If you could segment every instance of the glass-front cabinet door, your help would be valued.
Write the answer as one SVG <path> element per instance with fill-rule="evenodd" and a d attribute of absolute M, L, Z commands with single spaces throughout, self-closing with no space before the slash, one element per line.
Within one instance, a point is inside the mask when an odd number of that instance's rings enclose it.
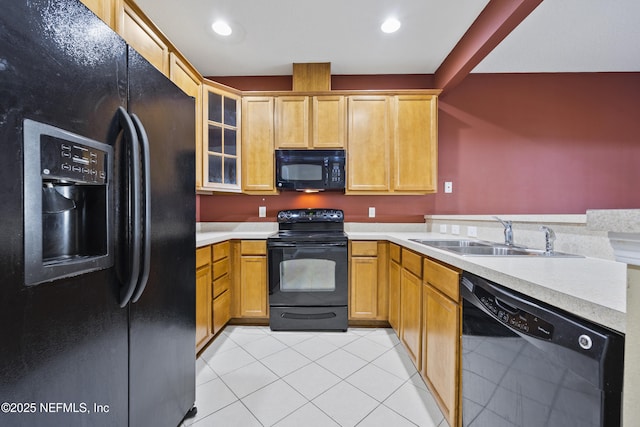
<path fill-rule="evenodd" d="M 240 176 L 240 96 L 217 88 L 210 85 L 205 85 L 204 113 L 206 126 L 203 138 L 203 187 L 215 191 L 241 192 Z"/>

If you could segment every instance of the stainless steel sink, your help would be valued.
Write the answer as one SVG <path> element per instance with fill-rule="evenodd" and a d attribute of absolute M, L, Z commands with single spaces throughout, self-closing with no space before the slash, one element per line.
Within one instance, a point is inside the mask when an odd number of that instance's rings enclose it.
<path fill-rule="evenodd" d="M 440 248 L 459 247 L 486 247 L 491 246 L 491 242 L 487 242 L 472 240 L 430 240 L 410 239 L 410 240 L 424 245 L 436 247 Z"/>
<path fill-rule="evenodd" d="M 409 239 L 412 241 L 444 250 L 463 256 L 480 256 L 509 257 L 513 256 L 522 257 L 574 257 L 581 258 L 584 256 L 554 251 L 549 253 L 543 250 L 529 248 L 517 246 L 510 246 L 499 243 L 485 241 L 467 240 L 431 240 Z"/>

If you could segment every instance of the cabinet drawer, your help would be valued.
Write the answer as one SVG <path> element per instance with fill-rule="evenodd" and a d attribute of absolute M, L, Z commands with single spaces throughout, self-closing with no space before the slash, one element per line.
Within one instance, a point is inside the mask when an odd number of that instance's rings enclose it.
<path fill-rule="evenodd" d="M 211 257 L 211 246 L 204 246 L 206 247 L 197 248 L 196 251 L 196 268 L 202 267 L 207 265 L 210 263 Z"/>
<path fill-rule="evenodd" d="M 216 298 L 221 294 L 230 288 L 230 277 L 228 274 L 214 280 L 213 283 L 213 298 Z"/>
<path fill-rule="evenodd" d="M 389 246 L 389 253 L 390 259 L 396 262 L 397 263 L 401 263 L 401 247 L 398 245 L 391 243 Z"/>
<path fill-rule="evenodd" d="M 403 268 L 407 269 L 419 278 L 422 278 L 422 256 L 409 250 L 402 248 L 402 264 Z"/>
<path fill-rule="evenodd" d="M 444 265 L 429 259 L 424 259 L 424 281 L 455 301 L 455 302 L 459 302 L 459 270 Z"/>
<path fill-rule="evenodd" d="M 224 258 L 213 263 L 213 278 L 214 280 L 224 275 L 224 274 L 228 274 L 230 269 L 230 265 L 229 258 Z"/>
<path fill-rule="evenodd" d="M 218 243 L 213 245 L 213 256 L 212 260 L 215 261 L 228 257 L 230 253 L 230 246 L 228 241 L 224 241 L 226 242 Z"/>
<path fill-rule="evenodd" d="M 266 241 L 262 240 L 242 240 L 240 246 L 241 255 L 266 255 Z"/>
<path fill-rule="evenodd" d="M 351 256 L 377 256 L 377 241 L 351 241 Z"/>

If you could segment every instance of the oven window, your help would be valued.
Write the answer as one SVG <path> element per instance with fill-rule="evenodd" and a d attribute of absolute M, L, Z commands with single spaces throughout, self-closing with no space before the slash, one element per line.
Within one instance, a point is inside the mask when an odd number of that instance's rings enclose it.
<path fill-rule="evenodd" d="M 293 181 L 322 181 L 323 168 L 321 165 L 307 164 L 288 164 L 281 167 L 282 180 Z"/>
<path fill-rule="evenodd" d="M 336 261 L 321 259 L 293 259 L 280 262 L 280 290 L 283 292 L 298 292 L 302 291 L 309 292 L 332 292 L 336 289 L 335 276 Z"/>

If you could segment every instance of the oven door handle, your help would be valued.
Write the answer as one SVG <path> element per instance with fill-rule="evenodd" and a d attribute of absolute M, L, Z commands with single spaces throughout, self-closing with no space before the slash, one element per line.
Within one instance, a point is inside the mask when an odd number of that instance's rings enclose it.
<path fill-rule="evenodd" d="M 348 242 L 323 242 L 322 243 L 316 242 L 268 242 L 267 245 L 268 248 L 285 248 L 292 247 L 296 248 L 325 247 L 346 247 Z"/>

